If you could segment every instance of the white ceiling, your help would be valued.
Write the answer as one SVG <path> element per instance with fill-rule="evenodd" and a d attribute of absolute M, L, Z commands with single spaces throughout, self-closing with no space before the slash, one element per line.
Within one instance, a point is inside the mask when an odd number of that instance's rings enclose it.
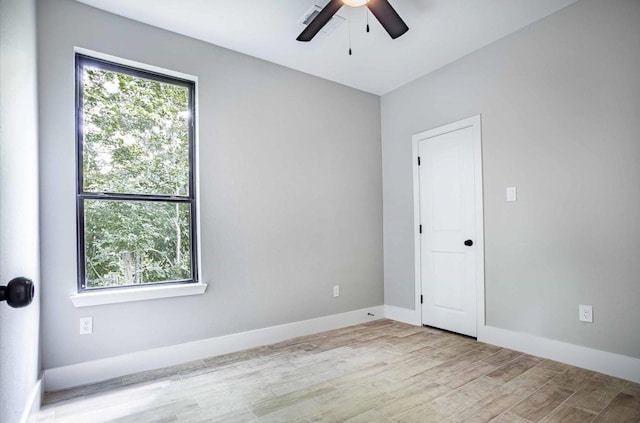
<path fill-rule="evenodd" d="M 328 0 L 77 0 L 87 4 L 123 16 L 198 39 L 378 95 L 386 93 L 511 33 L 572 3 L 577 0 L 389 0 L 410 28 L 409 32 L 393 41 L 371 14 L 370 18 L 371 33 L 366 33 L 366 8 L 350 8 L 345 6 L 337 13 L 348 20 L 330 34 L 319 33 L 309 44 L 294 40 L 305 27 L 298 21 L 315 3 L 323 7 Z M 353 56 L 348 55 L 349 26 L 351 30 Z"/>

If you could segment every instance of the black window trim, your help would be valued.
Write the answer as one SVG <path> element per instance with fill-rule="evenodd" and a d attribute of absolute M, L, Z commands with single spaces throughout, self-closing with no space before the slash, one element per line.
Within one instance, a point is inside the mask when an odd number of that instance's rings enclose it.
<path fill-rule="evenodd" d="M 160 73 L 89 56 L 81 53 L 75 53 L 75 126 L 76 148 L 76 199 L 77 243 L 78 293 L 94 292 L 109 290 L 121 290 L 168 285 L 198 283 L 199 279 L 198 270 L 198 262 L 196 181 L 195 132 L 195 81 L 167 75 Z M 104 192 L 90 192 L 84 191 L 83 169 L 83 127 L 84 115 L 82 94 L 83 82 L 83 69 L 85 65 L 101 69 L 185 87 L 188 88 L 188 101 L 189 113 L 188 117 L 189 157 L 189 192 L 187 196 L 144 194 L 135 194 Z M 86 288 L 86 266 L 84 226 L 84 200 L 125 201 L 146 201 L 190 204 L 190 241 L 191 279 L 146 283 L 134 285 L 93 288 Z"/>

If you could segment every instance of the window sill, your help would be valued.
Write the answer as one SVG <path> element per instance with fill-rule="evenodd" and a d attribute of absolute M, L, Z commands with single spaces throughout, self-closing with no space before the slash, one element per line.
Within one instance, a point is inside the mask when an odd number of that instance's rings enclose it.
<path fill-rule="evenodd" d="M 198 295 L 204 294 L 208 285 L 201 283 L 189 283 L 185 284 L 168 285 L 148 287 L 141 288 L 106 290 L 98 292 L 91 292 L 72 295 L 70 298 L 76 308 L 100 305 L 139 301 L 183 296 Z"/>

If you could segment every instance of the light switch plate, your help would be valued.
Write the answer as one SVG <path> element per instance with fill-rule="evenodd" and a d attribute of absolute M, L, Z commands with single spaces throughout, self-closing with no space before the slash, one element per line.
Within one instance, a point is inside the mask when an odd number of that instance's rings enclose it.
<path fill-rule="evenodd" d="M 513 202 L 517 201 L 517 192 L 516 187 L 507 187 L 506 190 L 506 201 L 509 202 Z"/>

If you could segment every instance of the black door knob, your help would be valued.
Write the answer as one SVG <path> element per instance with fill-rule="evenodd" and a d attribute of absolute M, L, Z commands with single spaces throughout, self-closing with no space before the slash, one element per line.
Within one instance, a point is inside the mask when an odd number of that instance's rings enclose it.
<path fill-rule="evenodd" d="M 30 279 L 23 277 L 16 277 L 9 282 L 6 286 L 0 286 L 0 301 L 5 301 L 6 299 L 8 305 L 14 308 L 18 308 L 27 306 L 32 302 L 35 292 L 33 283 Z"/>
<path fill-rule="evenodd" d="M 469 239 L 470 240 L 465 240 L 464 243 L 465 246 L 471 246 L 473 245 L 473 241 Z"/>

